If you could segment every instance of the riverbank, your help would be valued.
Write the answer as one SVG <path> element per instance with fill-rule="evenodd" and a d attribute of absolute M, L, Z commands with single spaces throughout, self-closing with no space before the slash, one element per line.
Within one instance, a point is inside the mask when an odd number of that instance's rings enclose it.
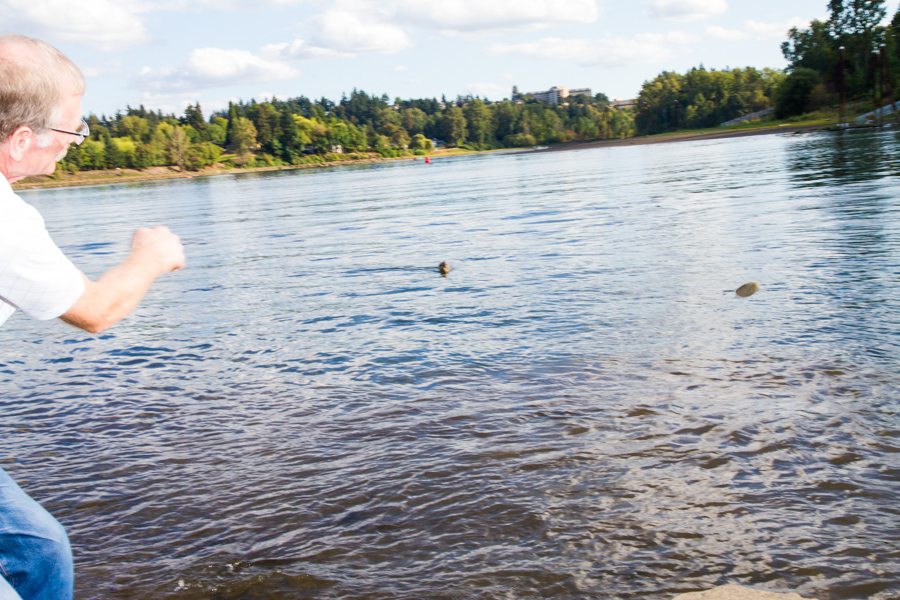
<path fill-rule="evenodd" d="M 551 152 L 610 147 L 643 145 L 732 138 L 763 135 L 799 133 L 822 130 L 829 125 L 815 124 L 796 125 L 790 124 L 781 124 L 768 127 L 761 127 L 749 129 L 739 129 L 685 132 L 681 133 L 672 133 L 648 136 L 636 136 L 631 138 L 604 140 L 594 140 L 579 142 L 569 142 L 536 150 L 534 152 Z"/>
<path fill-rule="evenodd" d="M 13 189 L 19 190 L 70 187 L 174 179 L 186 179 L 231 174 L 240 174 L 352 165 L 401 160 L 424 160 L 424 156 L 410 156 L 398 158 L 383 158 L 377 155 L 372 155 L 367 158 L 342 160 L 310 164 L 244 168 L 227 168 L 220 165 L 196 171 L 181 171 L 176 167 L 153 167 L 143 170 L 126 169 L 83 171 L 74 174 L 58 172 L 52 176 L 41 176 L 29 177 L 12 185 Z M 572 141 L 544 148 L 522 150 L 530 152 L 555 152 L 572 150 L 710 140 L 763 135 L 800 133 L 821 130 L 834 125 L 830 123 L 780 124 L 769 126 L 744 127 L 725 130 L 705 130 L 671 133 L 607 140 Z M 431 154 L 431 158 L 476 154 L 480 152 L 460 149 L 442 149 Z M 520 149 L 503 149 L 507 151 Z"/>
<path fill-rule="evenodd" d="M 12 188 L 17 191 L 22 190 L 73 187 L 177 179 L 188 179 L 230 174 L 241 174 L 340 166 L 356 165 L 399 160 L 425 160 L 426 156 L 408 156 L 397 158 L 382 158 L 376 154 L 365 158 L 328 161 L 330 162 L 264 167 L 238 168 L 227 168 L 221 164 L 196 171 L 183 171 L 173 166 L 151 167 L 143 170 L 129 169 L 100 170 L 80 171 L 76 173 L 58 172 L 53 175 L 39 176 L 31 176 L 12 184 Z M 479 152 L 454 148 L 438 150 L 428 156 L 432 158 L 473 154 Z"/>

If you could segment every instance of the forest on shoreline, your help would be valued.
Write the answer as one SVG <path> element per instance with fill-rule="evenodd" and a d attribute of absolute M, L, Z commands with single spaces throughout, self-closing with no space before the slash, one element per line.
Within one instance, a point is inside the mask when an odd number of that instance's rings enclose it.
<path fill-rule="evenodd" d="M 838 81 L 843 80 L 850 100 L 866 99 L 880 74 L 892 90 L 900 69 L 900 9 L 887 26 L 881 25 L 887 13 L 882 0 L 829 0 L 829 20 L 811 22 L 808 29 L 791 28 L 781 49 L 790 66 L 785 71 L 750 67 L 721 70 L 696 67 L 683 74 L 665 71 L 643 85 L 633 105 L 613 107 L 605 94 L 574 96 L 557 105 L 527 95 L 496 102 L 476 97 L 394 100 L 355 89 L 337 101 L 301 97 L 230 103 L 228 109 L 205 117 L 199 103 L 187 106 L 182 116 L 129 107 L 112 117 L 88 115 L 91 136 L 79 146 L 73 146 L 58 168 L 74 173 L 83 170 L 171 166 L 194 171 L 218 164 L 228 168 L 314 164 L 334 161 L 424 155 L 434 151 L 435 144 L 478 151 L 627 137 L 673 131 L 685 128 L 705 128 L 771 107 L 779 119 L 832 108 L 838 103 Z M 882 47 L 888 62 L 872 57 Z M 841 46 L 845 49 L 846 61 L 839 60 Z"/>

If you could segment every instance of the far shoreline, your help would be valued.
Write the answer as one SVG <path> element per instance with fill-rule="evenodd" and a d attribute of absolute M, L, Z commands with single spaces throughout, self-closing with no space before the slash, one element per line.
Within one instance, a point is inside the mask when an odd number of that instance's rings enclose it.
<path fill-rule="evenodd" d="M 39 189 L 48 189 L 183 179 L 201 178 L 225 175 L 287 171 L 302 169 L 369 164 L 401 160 L 424 160 L 426 156 L 410 156 L 397 158 L 372 157 L 367 159 L 345 160 L 310 164 L 244 168 L 208 168 L 198 171 L 180 171 L 172 167 L 154 167 L 141 171 L 130 169 L 122 169 L 98 171 L 81 171 L 75 175 L 63 174 L 61 179 L 47 176 L 32 180 L 27 179 L 11 185 L 15 191 Z M 634 146 L 692 141 L 715 140 L 763 135 L 800 133 L 822 130 L 825 125 L 819 124 L 796 125 L 783 124 L 770 127 L 662 134 L 650 136 L 638 136 L 620 139 L 577 141 L 566 142 L 543 148 L 505 148 L 500 151 L 510 152 L 539 153 L 628 146 Z M 439 151 L 428 156 L 433 159 L 499 151 Z"/>
<path fill-rule="evenodd" d="M 749 129 L 735 129 L 719 131 L 692 132 L 661 134 L 649 136 L 638 136 L 621 139 L 595 140 L 567 142 L 534 150 L 530 152 L 538 153 L 613 147 L 649 145 L 692 141 L 715 140 L 764 135 L 802 133 L 823 130 L 826 125 L 817 124 L 807 125 L 782 124 L 769 127 L 764 127 Z"/>

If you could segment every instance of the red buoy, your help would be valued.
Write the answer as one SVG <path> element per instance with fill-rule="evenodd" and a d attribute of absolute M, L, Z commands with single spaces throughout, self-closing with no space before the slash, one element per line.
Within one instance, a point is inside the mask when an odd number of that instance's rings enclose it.
<path fill-rule="evenodd" d="M 432 163 L 431 162 L 430 157 L 426 157 L 425 159 L 425 163 L 428 164 Z"/>

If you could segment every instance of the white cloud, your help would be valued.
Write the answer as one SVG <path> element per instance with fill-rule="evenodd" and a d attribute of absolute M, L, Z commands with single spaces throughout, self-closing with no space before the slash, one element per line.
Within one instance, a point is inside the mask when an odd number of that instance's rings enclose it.
<path fill-rule="evenodd" d="M 808 28 L 810 21 L 799 18 L 792 18 L 784 22 L 772 23 L 765 23 L 749 20 L 745 20 L 745 29 L 759 39 L 781 39 L 785 38 L 788 31 L 791 27 Z"/>
<path fill-rule="evenodd" d="M 445 0 L 426 2 L 419 0 L 394 0 L 392 8 L 396 19 L 401 23 L 445 32 L 466 33 L 494 30 L 521 29 L 536 29 L 571 23 L 592 23 L 598 19 L 601 11 L 596 0 Z"/>
<path fill-rule="evenodd" d="M 596 22 L 600 15 L 599 0 L 342 0 L 333 0 L 325 11 L 306 20 L 304 24 L 306 36 L 316 47 L 350 54 L 366 52 L 394 53 L 414 46 L 408 32 L 417 29 L 438 31 L 444 34 L 471 34 L 515 30 L 532 30 L 567 24 Z"/>
<path fill-rule="evenodd" d="M 215 48 L 200 48 L 193 51 L 183 66 L 177 68 L 171 67 L 159 69 L 144 68 L 140 73 L 139 86 L 157 93 L 170 93 L 184 91 L 190 91 L 223 86 L 291 79 L 299 75 L 298 71 L 282 61 L 268 59 L 243 50 L 226 50 Z"/>
<path fill-rule="evenodd" d="M 511 88 L 508 86 L 491 83 L 474 83 L 465 86 L 464 89 L 467 95 L 468 94 L 491 98 L 498 100 L 511 95 Z"/>
<path fill-rule="evenodd" d="M 97 78 L 107 76 L 113 76 L 121 74 L 123 67 L 122 61 L 112 60 L 102 64 L 97 64 L 81 67 L 81 71 L 86 78 Z"/>
<path fill-rule="evenodd" d="M 237 103 L 240 99 L 231 97 L 233 98 L 207 100 L 202 103 L 202 108 L 204 115 L 208 118 L 212 113 L 226 110 L 228 109 L 229 101 Z"/>
<path fill-rule="evenodd" d="M 728 8 L 726 0 L 646 0 L 644 3 L 645 13 L 652 18 L 671 21 L 691 21 L 705 19 L 717 15 L 725 13 Z"/>
<path fill-rule="evenodd" d="M 531 58 L 538 58 L 562 60 L 571 60 L 581 58 L 591 53 L 596 43 L 586 39 L 571 39 L 567 40 L 559 38 L 545 38 L 536 42 L 529 42 L 511 45 L 496 43 L 488 47 L 488 54 L 495 55 L 510 54 L 524 56 Z"/>
<path fill-rule="evenodd" d="M 398 72 L 405 72 L 409 70 L 407 66 L 405 65 L 398 65 L 393 68 L 393 71 Z"/>
<path fill-rule="evenodd" d="M 706 28 L 705 33 L 707 37 L 728 41 L 738 41 L 747 39 L 751 36 L 745 32 L 740 30 L 730 30 L 720 26 L 711 26 Z"/>
<path fill-rule="evenodd" d="M 499 77 L 504 80 L 511 81 L 514 79 L 513 75 L 511 74 L 501 74 Z"/>
<path fill-rule="evenodd" d="M 788 30 L 792 27 L 808 27 L 809 21 L 799 18 L 793 18 L 783 22 L 771 23 L 765 23 L 749 20 L 744 21 L 744 30 L 732 30 L 717 26 L 710 26 L 705 29 L 705 37 L 729 41 L 741 41 L 751 39 L 761 40 L 784 39 Z"/>
<path fill-rule="evenodd" d="M 535 58 L 575 61 L 583 66 L 615 67 L 663 62 L 674 54 L 673 46 L 696 42 L 699 38 L 682 32 L 671 32 L 667 34 L 639 34 L 632 38 L 608 37 L 599 40 L 547 38 L 535 42 L 509 45 L 495 43 L 487 50 L 490 55 L 511 54 Z"/>
<path fill-rule="evenodd" d="M 250 3 L 245 0 L 193 0 L 193 3 L 210 9 L 221 10 L 236 10 L 258 8 L 264 9 L 276 6 L 287 6 L 297 4 L 301 4 L 305 0 L 254 0 Z M 182 7 L 185 3 L 181 0 Z M 161 0 L 155 0 L 157 3 Z"/>
<path fill-rule="evenodd" d="M 275 44 L 268 44 L 261 49 L 259 56 L 267 60 L 276 61 L 320 59 L 349 58 L 353 56 L 351 53 L 340 52 L 335 50 L 311 45 L 300 39 L 296 39 L 292 42 L 288 42 Z"/>
<path fill-rule="evenodd" d="M 364 52 L 394 53 L 412 46 L 412 42 L 402 28 L 394 24 L 380 21 L 358 12 L 337 8 L 309 18 L 306 23 L 311 38 L 316 46 L 339 52 L 353 53 Z"/>
<path fill-rule="evenodd" d="M 53 41 L 57 40 L 74 42 L 110 52 L 122 50 L 132 45 L 149 42 L 151 37 L 138 15 L 139 9 L 135 1 L 129 0 L 82 0 L 75 2 L 68 0 L 0 0 L 0 29 L 33 35 Z"/>
<path fill-rule="evenodd" d="M 641 34 L 635 37 L 642 40 L 646 40 L 653 44 L 670 44 L 683 45 L 698 42 L 701 38 L 695 35 L 679 31 L 673 31 L 666 34 Z"/>

